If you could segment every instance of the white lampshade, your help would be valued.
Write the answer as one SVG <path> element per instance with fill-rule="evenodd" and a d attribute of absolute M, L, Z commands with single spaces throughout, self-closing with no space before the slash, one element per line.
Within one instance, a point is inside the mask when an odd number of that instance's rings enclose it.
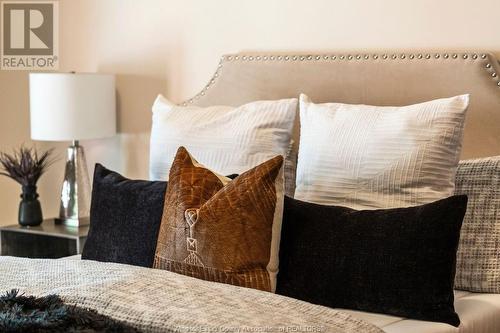
<path fill-rule="evenodd" d="M 115 79 L 113 75 L 68 73 L 29 73 L 30 93 L 31 135 L 32 140 L 53 141 L 66 141 L 92 139 L 112 136 L 116 134 Z"/>

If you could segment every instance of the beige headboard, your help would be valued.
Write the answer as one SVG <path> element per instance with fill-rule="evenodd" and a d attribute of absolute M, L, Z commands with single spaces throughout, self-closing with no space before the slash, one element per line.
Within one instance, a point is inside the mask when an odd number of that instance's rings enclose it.
<path fill-rule="evenodd" d="M 216 72 L 205 88 L 197 95 L 184 103 L 202 106 L 215 105 L 239 105 L 256 100 L 298 97 L 300 93 L 306 93 L 316 102 L 338 102 L 377 105 L 404 105 L 467 93 L 471 94 L 471 103 L 468 111 L 462 158 L 467 158 L 500 155 L 500 69 L 497 60 L 492 54 L 485 52 L 439 52 L 373 53 L 367 54 L 354 52 L 338 54 L 309 54 L 251 53 L 229 55 L 223 56 Z"/>

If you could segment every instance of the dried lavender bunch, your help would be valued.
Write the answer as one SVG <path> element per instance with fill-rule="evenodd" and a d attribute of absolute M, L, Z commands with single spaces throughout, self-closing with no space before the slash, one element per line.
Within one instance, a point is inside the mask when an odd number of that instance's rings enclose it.
<path fill-rule="evenodd" d="M 14 180 L 23 186 L 36 186 L 37 182 L 50 165 L 54 163 L 55 159 L 51 158 L 54 149 L 47 150 L 40 154 L 33 148 L 29 148 L 22 146 L 17 150 L 14 150 L 12 154 L 8 154 L 0 151 L 0 174 L 8 177 Z"/>

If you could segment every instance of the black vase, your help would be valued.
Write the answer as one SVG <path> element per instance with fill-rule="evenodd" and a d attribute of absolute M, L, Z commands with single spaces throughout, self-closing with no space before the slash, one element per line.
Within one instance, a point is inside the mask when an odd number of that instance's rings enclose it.
<path fill-rule="evenodd" d="M 34 186 L 22 186 L 22 192 L 21 197 L 22 199 L 19 206 L 19 212 L 18 221 L 20 225 L 25 226 L 36 226 L 41 224 L 43 220 L 42 211 L 40 203 L 38 199 L 39 196 L 36 191 L 38 187 Z"/>

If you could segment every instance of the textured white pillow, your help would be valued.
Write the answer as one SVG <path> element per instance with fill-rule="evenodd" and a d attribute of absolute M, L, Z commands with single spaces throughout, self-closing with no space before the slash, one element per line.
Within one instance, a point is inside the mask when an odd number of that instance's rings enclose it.
<path fill-rule="evenodd" d="M 240 174 L 278 155 L 286 156 L 291 140 L 291 134 L 297 110 L 297 99 L 287 99 L 271 101 L 258 101 L 246 104 L 239 107 L 223 106 L 199 107 L 194 106 L 182 107 L 173 104 L 164 97 L 159 95 L 153 105 L 153 120 L 150 147 L 150 179 L 155 180 L 167 180 L 170 168 L 178 147 L 185 146 L 201 164 L 206 165 L 219 174 L 227 175 L 236 173 Z"/>
<path fill-rule="evenodd" d="M 454 194 L 454 179 L 460 155 L 465 114 L 470 96 L 464 95 L 401 107 L 383 107 L 334 103 L 314 104 L 306 95 L 301 95 L 300 99 L 301 135 L 299 149 L 295 198 L 302 200 L 322 204 L 341 205 L 357 209 L 369 209 L 403 207 L 425 204 Z"/>

